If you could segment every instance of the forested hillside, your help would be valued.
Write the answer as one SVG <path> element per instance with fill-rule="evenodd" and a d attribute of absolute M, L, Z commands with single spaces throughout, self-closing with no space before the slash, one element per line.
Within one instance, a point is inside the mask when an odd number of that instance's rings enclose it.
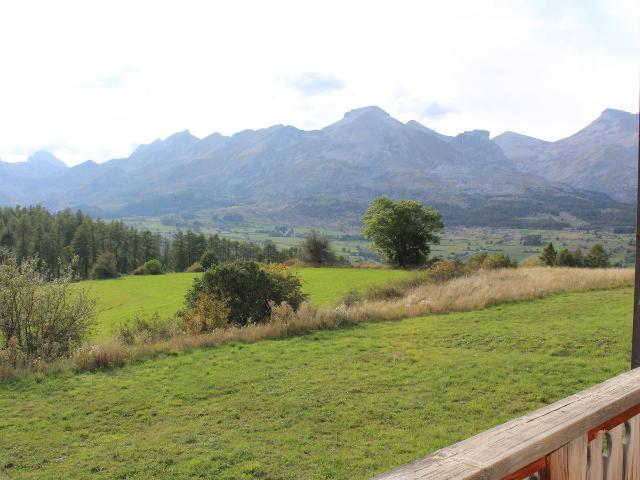
<path fill-rule="evenodd" d="M 204 251 L 212 251 L 219 260 L 252 259 L 268 262 L 284 261 L 295 254 L 295 249 L 279 251 L 273 244 L 268 242 L 263 245 L 247 242 L 240 242 L 190 231 L 178 231 L 173 238 L 154 233 L 147 229 L 139 230 L 128 226 L 122 221 L 107 221 L 92 218 L 80 211 L 74 212 L 68 209 L 53 214 L 41 206 L 25 208 L 0 208 L 0 247 L 14 251 L 19 261 L 31 256 L 38 256 L 40 270 L 54 277 L 58 276 L 64 266 L 71 266 L 80 278 L 87 278 L 98 257 L 105 252 L 114 253 L 119 273 L 129 273 L 150 259 L 160 259 L 166 270 L 183 271 L 200 259 Z"/>

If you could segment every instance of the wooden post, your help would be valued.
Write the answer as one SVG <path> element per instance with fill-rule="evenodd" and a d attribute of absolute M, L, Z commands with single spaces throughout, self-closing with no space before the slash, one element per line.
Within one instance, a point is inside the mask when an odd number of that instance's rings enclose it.
<path fill-rule="evenodd" d="M 638 152 L 638 168 L 637 201 L 636 206 L 637 210 L 636 229 L 636 255 L 635 278 L 634 303 L 633 330 L 632 335 L 632 348 L 631 369 L 640 367 L 640 279 L 640 193 L 640 146 Z M 640 114 L 639 117 L 638 134 L 639 146 L 640 144 Z"/>

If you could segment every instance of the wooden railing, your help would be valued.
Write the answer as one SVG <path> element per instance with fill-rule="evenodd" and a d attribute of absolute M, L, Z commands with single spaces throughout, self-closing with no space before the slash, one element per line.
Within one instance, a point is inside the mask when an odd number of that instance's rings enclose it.
<path fill-rule="evenodd" d="M 376 476 L 375 480 L 415 480 L 419 479 L 440 480 L 448 479 L 465 480 L 521 480 L 531 478 L 543 480 L 640 480 L 640 368 L 621 375 L 584 391 L 429 455 L 386 474 Z"/>

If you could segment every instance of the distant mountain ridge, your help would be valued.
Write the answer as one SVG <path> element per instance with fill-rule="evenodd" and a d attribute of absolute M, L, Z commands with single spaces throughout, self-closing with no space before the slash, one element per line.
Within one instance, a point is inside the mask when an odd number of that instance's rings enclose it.
<path fill-rule="evenodd" d="M 47 152 L 38 152 L 26 162 L 14 164 L 0 162 L 0 204 L 41 204 L 54 209 L 78 207 L 103 216 L 155 215 L 205 211 L 241 211 L 257 217 L 300 223 L 341 221 L 357 223 L 364 208 L 377 195 L 419 199 L 441 208 L 449 224 L 532 225 L 538 217 L 557 218 L 564 211 L 590 224 L 633 223 L 632 207 L 624 204 L 635 183 L 613 175 L 613 183 L 624 182 L 624 191 L 599 190 L 606 182 L 587 183 L 589 175 L 609 176 L 612 165 L 626 165 L 628 152 L 634 148 L 628 134 L 628 113 L 607 113 L 572 137 L 551 143 L 509 132 L 491 139 L 486 130 L 474 130 L 454 136 L 443 135 L 413 120 L 403 124 L 378 107 L 366 107 L 347 112 L 342 119 L 320 130 L 304 131 L 291 126 L 278 125 L 258 130 L 245 130 L 228 137 L 215 133 L 200 140 L 187 130 L 137 148 L 128 158 L 114 159 L 99 165 L 91 161 L 69 168 Z"/>
<path fill-rule="evenodd" d="M 543 141 L 511 132 L 503 133 L 493 139 L 515 163 L 519 170 L 541 176 L 550 181 L 566 183 L 578 188 L 603 192 L 622 202 L 633 202 L 636 196 L 638 137 L 638 115 L 614 109 L 606 109 L 596 120 L 572 136 L 552 143 Z"/>

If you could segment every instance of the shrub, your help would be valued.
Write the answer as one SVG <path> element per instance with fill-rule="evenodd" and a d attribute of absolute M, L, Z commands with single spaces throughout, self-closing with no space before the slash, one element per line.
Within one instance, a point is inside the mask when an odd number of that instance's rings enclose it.
<path fill-rule="evenodd" d="M 188 309 L 183 310 L 180 314 L 184 331 L 190 335 L 196 335 L 204 333 L 209 333 L 216 329 L 225 327 L 228 323 L 230 310 L 226 301 L 218 299 L 206 294 L 202 293 L 197 299 L 193 307 Z"/>
<path fill-rule="evenodd" d="M 443 259 L 431 265 L 431 266 L 427 271 L 427 276 L 429 280 L 438 283 L 462 276 L 465 272 L 465 267 L 463 263 L 457 260 Z"/>
<path fill-rule="evenodd" d="M 69 355 L 85 339 L 94 319 L 95 300 L 89 298 L 85 290 L 76 288 L 72 295 L 70 291 L 71 277 L 69 270 L 63 271 L 60 278 L 50 282 L 37 270 L 38 259 L 29 257 L 19 264 L 13 254 L 2 254 L 0 264 L 0 336 L 9 352 L 17 352 L 30 358 L 39 358 L 48 360 Z"/>
<path fill-rule="evenodd" d="M 330 241 L 328 237 L 312 229 L 305 237 L 300 254 L 300 259 L 304 262 L 314 266 L 331 265 L 335 264 L 337 260 L 335 253 L 332 251 Z"/>
<path fill-rule="evenodd" d="M 91 277 L 95 279 L 103 279 L 116 278 L 120 276 L 117 266 L 116 256 L 110 252 L 103 252 L 97 259 L 92 269 Z"/>
<path fill-rule="evenodd" d="M 220 262 L 216 254 L 212 251 L 205 251 L 202 255 L 199 262 L 204 270 L 207 270 Z"/>
<path fill-rule="evenodd" d="M 358 291 L 357 289 L 351 288 L 341 299 L 339 304 L 346 306 L 350 306 L 354 305 L 362 299 L 362 295 Z"/>
<path fill-rule="evenodd" d="M 544 266 L 542 262 L 538 256 L 532 256 L 522 261 L 521 267 L 528 268 L 540 267 Z"/>
<path fill-rule="evenodd" d="M 88 371 L 118 367 L 122 366 L 129 360 L 130 352 L 123 346 L 115 342 L 105 343 L 106 344 L 88 345 L 84 346 L 78 350 L 74 357 L 75 368 L 79 371 Z"/>
<path fill-rule="evenodd" d="M 299 278 L 288 271 L 285 266 L 279 264 L 267 266 L 262 266 L 256 262 L 250 261 L 238 261 L 217 265 L 206 271 L 202 277 L 194 280 L 193 286 L 187 294 L 186 303 L 189 308 L 194 308 L 201 294 L 205 294 L 221 301 L 226 301 L 229 308 L 229 322 L 239 325 L 264 321 L 270 315 L 269 300 L 281 304 L 284 300 L 295 309 L 300 305 L 305 298 L 301 291 L 301 282 Z"/>
<path fill-rule="evenodd" d="M 297 317 L 294 310 L 287 302 L 283 302 L 279 304 L 273 301 L 269 301 L 270 315 L 270 322 L 281 322 L 286 323 Z"/>
<path fill-rule="evenodd" d="M 143 268 L 145 274 L 150 275 L 157 275 L 163 273 L 162 269 L 162 265 L 160 261 L 156 259 L 152 259 L 144 263 Z"/>
<path fill-rule="evenodd" d="M 476 256 L 469 258 L 465 263 L 465 269 L 468 274 L 479 270 L 490 270 L 504 268 L 513 268 L 517 267 L 517 262 L 511 260 L 509 256 L 501 254 L 488 254 L 484 252 Z"/>
<path fill-rule="evenodd" d="M 162 265 L 160 261 L 156 259 L 151 259 L 143 264 L 143 265 L 136 268 L 132 273 L 135 275 L 158 275 L 163 273 Z"/>
<path fill-rule="evenodd" d="M 205 270 L 203 266 L 200 262 L 195 262 L 185 270 L 187 271 L 185 272 L 194 273 L 198 272 L 202 272 Z"/>
<path fill-rule="evenodd" d="M 140 311 L 116 329 L 116 338 L 122 343 L 127 345 L 148 344 L 162 340 L 166 340 L 174 336 L 179 333 L 179 324 L 173 319 L 161 319 L 157 313 L 146 318 Z"/>

